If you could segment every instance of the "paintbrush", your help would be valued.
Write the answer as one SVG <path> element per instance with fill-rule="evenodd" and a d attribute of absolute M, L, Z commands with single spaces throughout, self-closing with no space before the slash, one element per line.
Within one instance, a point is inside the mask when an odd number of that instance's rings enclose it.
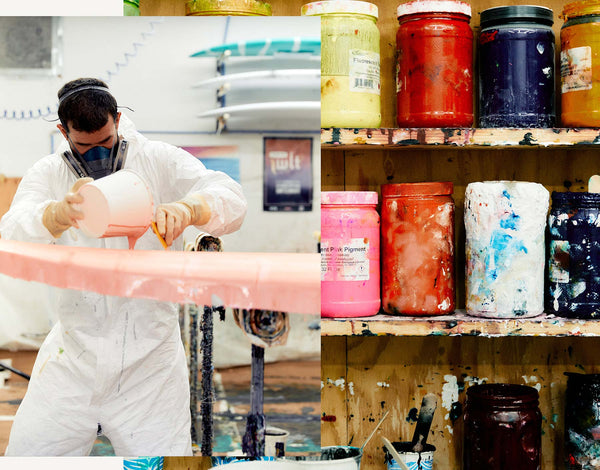
<path fill-rule="evenodd" d="M 150 223 L 153 231 L 159 240 L 165 250 L 169 249 L 168 248 L 168 246 L 163 238 L 160 234 L 157 227 L 156 223 L 154 221 Z"/>
<path fill-rule="evenodd" d="M 389 410 L 385 412 L 385 413 L 371 433 L 367 438 L 361 447 L 360 450 L 361 456 L 363 451 L 363 450 L 367 444 L 371 439 L 375 433 L 379 428 L 383 422 L 387 417 L 389 413 Z"/>
<path fill-rule="evenodd" d="M 421 407 L 412 441 L 412 451 L 420 453 L 424 450 L 435 410 L 437 406 L 437 395 L 430 393 L 425 395 L 422 401 Z"/>
<path fill-rule="evenodd" d="M 381 439 L 388 451 L 392 457 L 397 463 L 401 470 L 409 470 L 408 466 L 406 465 L 402 459 L 402 458 L 396 450 L 393 445 L 386 437 L 382 436 Z"/>

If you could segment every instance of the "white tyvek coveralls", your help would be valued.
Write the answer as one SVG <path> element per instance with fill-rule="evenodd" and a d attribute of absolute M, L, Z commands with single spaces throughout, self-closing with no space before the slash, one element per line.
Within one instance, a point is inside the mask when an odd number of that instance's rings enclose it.
<path fill-rule="evenodd" d="M 28 455 L 88 455 L 93 445 L 99 423 L 113 445 L 116 455 L 135 456 L 191 455 L 188 371 L 178 323 L 178 309 L 175 304 L 151 300 L 104 296 L 96 293 L 63 289 L 57 296 L 58 319 L 38 353 L 27 393 L 16 415 L 6 454 L 15 456 Z M 208 223 L 197 228 L 216 236 L 238 230 L 246 213 L 246 202 L 239 185 L 225 174 L 208 170 L 196 159 L 183 150 L 164 143 L 150 141 L 135 131 L 131 121 L 122 115 L 118 133 L 130 142 L 125 166 L 143 175 L 150 187 L 156 205 L 176 201 L 193 192 L 202 194 L 211 207 L 212 215 Z M 60 156 L 68 147 L 65 141 L 57 152 L 38 161 L 23 177 L 10 209 L 0 222 L 0 232 L 3 239 L 88 247 L 128 249 L 126 237 L 102 239 L 88 238 L 79 230 L 72 227 L 55 240 L 42 223 L 42 213 L 50 200 L 62 200 L 76 180 Z M 155 234 L 149 229 L 137 242 L 135 249 L 163 249 Z M 182 236 L 173 243 L 174 249 L 182 249 Z"/>

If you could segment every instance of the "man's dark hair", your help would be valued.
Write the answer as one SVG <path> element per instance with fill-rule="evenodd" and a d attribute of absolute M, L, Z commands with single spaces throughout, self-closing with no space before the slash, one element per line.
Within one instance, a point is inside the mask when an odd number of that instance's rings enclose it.
<path fill-rule="evenodd" d="M 71 123 L 74 130 L 91 133 L 101 129 L 108 121 L 108 117 L 111 116 L 116 120 L 117 116 L 117 103 L 115 99 L 108 91 L 96 89 L 85 89 L 74 93 L 67 97 L 59 104 L 58 115 L 61 123 L 66 130 L 69 131 L 68 123 Z M 60 102 L 61 97 L 79 88 L 90 86 L 95 86 L 108 88 L 106 84 L 100 80 L 92 78 L 79 78 L 65 84 L 58 92 L 58 97 Z"/>

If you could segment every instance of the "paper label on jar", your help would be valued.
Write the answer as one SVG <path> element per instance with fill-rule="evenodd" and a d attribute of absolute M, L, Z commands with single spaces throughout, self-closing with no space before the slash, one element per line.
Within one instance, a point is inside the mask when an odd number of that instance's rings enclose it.
<path fill-rule="evenodd" d="M 380 81 L 380 55 L 377 53 L 356 49 L 349 50 L 349 90 L 355 92 L 360 92 L 371 93 L 379 95 L 381 86 Z"/>
<path fill-rule="evenodd" d="M 357 238 L 344 241 L 343 243 L 337 243 L 330 241 L 321 241 L 321 281 L 369 281 L 369 241 L 365 238 Z"/>
<path fill-rule="evenodd" d="M 592 89 L 592 54 L 591 47 L 587 46 L 582 46 L 561 51 L 561 64 L 562 94 L 567 92 Z"/>
<path fill-rule="evenodd" d="M 549 277 L 551 282 L 562 283 L 569 283 L 570 278 L 569 273 L 570 245 L 568 241 L 562 240 L 554 240 L 550 242 L 550 252 Z"/>

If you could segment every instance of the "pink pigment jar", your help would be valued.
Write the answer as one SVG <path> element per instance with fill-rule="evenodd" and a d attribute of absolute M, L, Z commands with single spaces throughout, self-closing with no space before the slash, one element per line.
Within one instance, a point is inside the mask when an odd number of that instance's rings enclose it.
<path fill-rule="evenodd" d="M 378 192 L 362 191 L 321 192 L 321 317 L 355 317 L 376 315 L 380 306 L 380 264 L 379 257 L 380 225 L 379 216 L 376 210 L 378 199 Z"/>

